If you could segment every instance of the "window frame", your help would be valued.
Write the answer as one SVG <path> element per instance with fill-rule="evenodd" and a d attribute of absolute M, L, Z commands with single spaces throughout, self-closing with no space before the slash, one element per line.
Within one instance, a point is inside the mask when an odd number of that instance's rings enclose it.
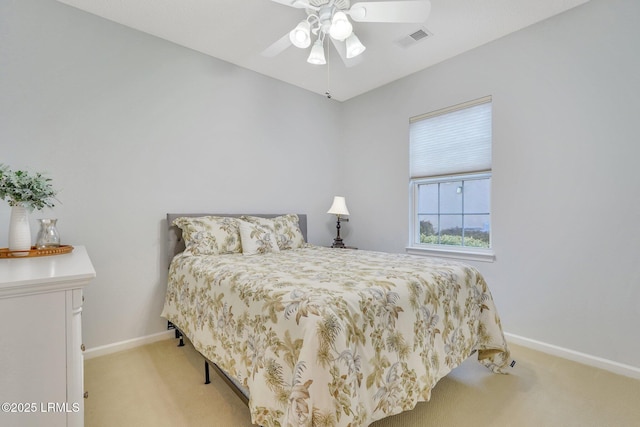
<path fill-rule="evenodd" d="M 452 245 L 420 243 L 420 231 L 418 205 L 418 191 L 421 184 L 453 182 L 492 178 L 492 171 L 481 171 L 483 172 L 446 175 L 442 176 L 410 179 L 410 199 L 411 207 L 410 230 L 410 240 L 409 245 L 406 249 L 407 253 L 422 255 L 431 255 L 443 257 L 463 259 L 467 260 L 491 262 L 495 260 L 495 254 L 492 247 L 492 243 L 491 208 L 489 211 L 489 248 L 482 248 L 467 246 L 456 246 Z M 491 207 L 491 194 L 489 194 L 489 204 Z M 463 211 L 461 215 L 470 215 Z"/>

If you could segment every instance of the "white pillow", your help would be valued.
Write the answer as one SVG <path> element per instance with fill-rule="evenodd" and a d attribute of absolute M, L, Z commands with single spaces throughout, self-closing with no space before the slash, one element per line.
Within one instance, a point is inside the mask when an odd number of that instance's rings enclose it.
<path fill-rule="evenodd" d="M 246 255 L 263 254 L 273 252 L 279 252 L 276 236 L 272 228 L 240 220 L 238 221 L 242 248 L 242 253 Z"/>

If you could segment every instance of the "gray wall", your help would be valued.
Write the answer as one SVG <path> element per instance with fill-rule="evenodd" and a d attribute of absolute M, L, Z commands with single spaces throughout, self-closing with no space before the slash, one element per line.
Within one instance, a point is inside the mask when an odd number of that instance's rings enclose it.
<path fill-rule="evenodd" d="M 31 214 L 33 237 L 37 231 L 36 217 L 56 216 L 63 243 L 86 246 L 98 275 L 87 290 L 83 318 L 85 345 L 90 348 L 151 334 L 167 328 L 160 316 L 166 285 L 165 226 L 163 219 L 167 212 L 300 212 L 309 214 L 309 241 L 329 245 L 335 225 L 326 213 L 337 190 L 334 186 L 341 104 L 331 100 L 99 18 L 51 0 L 0 0 L 0 163 L 36 171 L 46 171 L 60 191 L 60 206 Z M 9 208 L 5 202 L 0 203 L 0 246 L 7 247 Z"/>
<path fill-rule="evenodd" d="M 476 264 L 487 277 L 508 333 L 640 368 L 640 342 L 636 339 L 640 316 L 640 204 L 635 163 L 640 154 L 636 114 L 640 109 L 640 61 L 638 53 L 640 4 L 633 0 L 592 1 L 580 7 L 342 104 L 109 22 L 50 0 L 0 0 L 0 163 L 50 172 L 60 190 L 61 206 L 31 217 L 56 215 L 64 242 L 87 246 L 99 275 L 88 289 L 83 321 L 86 346 L 95 347 L 160 332 L 165 325 L 159 317 L 165 287 L 164 214 L 170 211 L 230 211 L 308 212 L 310 240 L 321 245 L 330 242 L 336 228 L 326 212 L 335 193 L 346 196 L 352 220 L 341 229 L 348 243 L 367 249 L 402 252 L 408 241 L 408 117 L 487 95 L 494 96 L 493 239 L 497 261 Z M 9 207 L 0 203 L 0 224 L 8 224 Z M 0 246 L 6 246 L 6 227 L 0 226 Z"/>
<path fill-rule="evenodd" d="M 640 181 L 636 167 L 640 153 L 638 118 L 640 107 L 639 1 L 631 0 L 594 1 L 345 103 L 344 158 L 348 163 L 343 176 L 352 219 L 348 226 L 352 230 L 351 243 L 366 249 L 403 251 L 408 242 L 408 117 L 489 95 L 493 95 L 493 126 L 492 235 L 497 261 L 476 264 L 486 277 L 496 299 L 505 330 L 519 336 L 640 368 L 640 342 L 637 338 L 640 321 Z"/>

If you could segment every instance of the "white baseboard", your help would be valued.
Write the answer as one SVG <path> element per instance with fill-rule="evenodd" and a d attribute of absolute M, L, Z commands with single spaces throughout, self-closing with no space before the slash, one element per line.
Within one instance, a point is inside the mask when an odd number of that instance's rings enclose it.
<path fill-rule="evenodd" d="M 162 332 L 146 336 L 123 341 L 88 349 L 84 353 L 84 359 L 88 359 L 113 353 L 133 348 L 158 341 L 172 338 L 176 335 L 174 330 L 168 330 Z"/>
<path fill-rule="evenodd" d="M 640 368 L 620 363 L 606 359 L 583 353 L 564 348 L 512 334 L 505 332 L 505 338 L 509 342 L 539 351 L 548 354 L 570 360 L 618 374 L 636 379 L 640 379 Z"/>

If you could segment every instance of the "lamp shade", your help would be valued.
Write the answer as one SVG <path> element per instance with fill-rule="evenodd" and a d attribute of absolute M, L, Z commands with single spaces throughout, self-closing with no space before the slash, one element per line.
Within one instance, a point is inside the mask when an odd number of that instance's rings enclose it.
<path fill-rule="evenodd" d="M 366 48 L 360 41 L 356 35 L 353 32 L 346 40 L 346 57 L 350 59 L 355 57 L 359 55 L 364 52 Z"/>
<path fill-rule="evenodd" d="M 339 41 L 343 41 L 352 34 L 353 29 L 352 25 L 349 21 L 345 13 L 340 10 L 333 15 L 332 22 L 330 29 L 330 36 L 334 39 Z"/>
<path fill-rule="evenodd" d="M 295 46 L 299 48 L 306 48 L 311 45 L 310 28 L 310 24 L 306 20 L 302 20 L 290 33 L 289 36 L 291 43 Z"/>
<path fill-rule="evenodd" d="M 312 48 L 311 52 L 307 60 L 310 64 L 321 65 L 326 64 L 326 62 L 323 44 L 321 39 L 319 37 L 314 44 Z"/>
<path fill-rule="evenodd" d="M 333 203 L 327 213 L 331 214 L 348 216 L 349 212 L 346 205 L 345 198 L 346 197 L 339 196 L 335 196 L 333 202 Z"/>

